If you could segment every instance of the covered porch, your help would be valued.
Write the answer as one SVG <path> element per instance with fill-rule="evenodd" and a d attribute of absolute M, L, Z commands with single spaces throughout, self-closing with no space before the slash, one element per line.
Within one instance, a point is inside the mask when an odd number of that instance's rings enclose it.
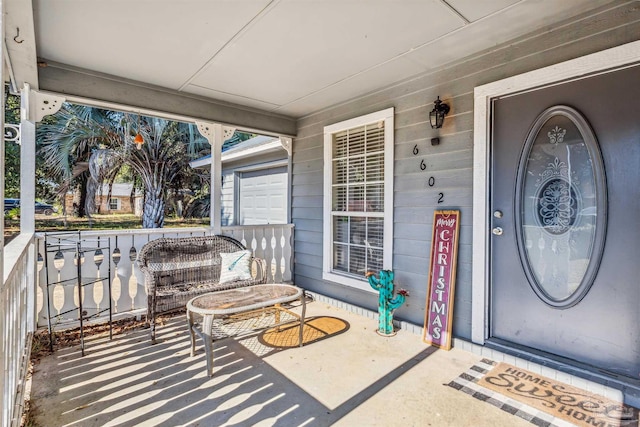
<path fill-rule="evenodd" d="M 538 351 L 527 343 L 498 345 L 492 315 L 491 248 L 492 100 L 635 66 L 640 62 L 640 2 L 623 0 L 511 0 L 483 2 L 432 0 L 399 5 L 382 1 L 365 6 L 360 3 L 274 1 L 224 2 L 97 2 L 0 0 L 3 12 L 2 78 L 21 99 L 21 232 L 1 253 L 0 333 L 4 376 L 0 376 L 2 426 L 17 425 L 22 412 L 32 335 L 47 323 L 47 282 L 43 263 L 44 241 L 35 228 L 36 124 L 68 102 L 192 123 L 211 144 L 211 222 L 203 229 L 88 232 L 84 236 L 103 240 L 111 250 L 106 262 L 87 266 L 92 278 L 107 264 L 112 268 L 113 303 L 118 313 L 140 315 L 147 299 L 134 259 L 144 242 L 163 236 L 222 234 L 234 237 L 271 263 L 269 282 L 292 282 L 317 296 L 311 306 L 318 316 L 329 313 L 349 321 L 350 331 L 300 349 L 258 355 L 239 339 L 218 350 L 221 360 L 229 360 L 211 380 L 204 378 L 203 354 L 188 358 L 182 319 L 171 320 L 162 331 L 165 339 L 157 348 L 148 345 L 144 331 L 94 344 L 88 358 L 79 358 L 72 348 L 47 359 L 47 369 L 58 369 L 51 392 L 62 396 L 60 425 L 82 425 L 89 419 L 125 424 L 206 424 L 211 420 L 241 425 L 245 422 L 288 425 L 293 416 L 298 425 L 356 424 L 370 422 L 373 411 L 389 404 L 395 409 L 379 411 L 381 423 L 398 421 L 395 408 L 405 409 L 414 425 L 507 424 L 532 422 L 485 407 L 452 387 L 441 387 L 487 356 L 635 405 L 640 401 L 640 381 L 631 374 L 608 372 L 606 355 L 596 366 L 566 357 L 562 351 Z M 222 198 L 222 143 L 236 130 L 275 137 L 288 152 L 288 224 L 225 227 L 215 201 Z M 433 210 L 444 208 L 460 210 L 462 219 L 451 352 L 433 351 L 420 337 L 425 316 Z M 332 139 L 360 128 L 385 133 L 385 163 L 377 158 L 370 192 L 344 211 L 334 207 L 339 201 L 332 165 Z M 396 271 L 396 286 L 408 289 L 412 296 L 396 313 L 398 337 L 374 340 L 377 297 L 362 276 L 367 266 Z M 358 205 L 364 208 L 353 215 L 372 222 L 364 238 L 355 226 L 341 242 L 336 236 L 343 231 L 331 221 Z M 429 115 L 437 98 L 451 106 L 441 129 L 430 125 Z M 78 306 L 70 292 L 53 304 L 59 313 Z M 105 366 L 122 364 L 117 386 L 110 387 Z M 380 373 L 367 361 L 373 352 L 385 356 Z M 640 354 L 640 342 L 634 339 L 624 357 Z M 84 374 L 65 376 L 85 362 L 92 368 Z M 380 203 L 372 214 L 365 202 L 370 195 Z M 235 353 L 251 367 L 235 370 Z M 128 381 L 129 369 L 142 368 L 141 376 Z M 386 116 L 365 123 L 358 120 L 383 112 Z M 84 400 L 74 393 L 98 388 Z M 617 165 L 605 165 L 608 172 L 628 170 Z M 104 304 L 104 294 L 96 290 L 91 297 Z M 355 172 L 346 186 L 361 185 Z M 71 258 L 60 274 L 75 270 Z M 627 158 L 633 166 L 638 152 L 630 150 Z M 153 364 L 158 359 L 167 363 L 157 371 Z M 50 408 L 61 408 L 60 402 L 46 401 Z M 625 315 L 633 323 L 637 310 Z M 631 242 L 625 253 L 635 253 Z"/>
<path fill-rule="evenodd" d="M 158 331 L 157 345 L 149 345 L 148 331 L 143 329 L 118 335 L 110 342 L 107 337 L 88 339 L 85 357 L 81 357 L 78 346 L 62 349 L 40 360 L 34 371 L 30 393 L 32 405 L 30 421 L 36 425 L 77 426 L 244 426 L 456 426 L 517 426 L 542 425 L 571 426 L 565 421 L 494 394 L 491 405 L 460 390 L 461 375 L 491 368 L 488 357 L 457 347 L 447 352 L 424 346 L 413 331 L 402 330 L 393 338 L 383 339 L 375 334 L 374 312 L 352 311 L 353 307 L 338 308 L 336 302 L 321 298 L 307 303 L 307 321 L 330 319 L 345 326 L 301 348 L 267 340 L 262 333 L 250 332 L 215 343 L 213 378 L 207 377 L 204 353 L 200 339 L 195 357 L 189 357 L 189 341 L 184 316 L 171 317 Z M 540 368 L 519 359 L 518 366 L 540 372 Z M 582 388 L 605 394 L 595 383 Z M 620 399 L 612 390 L 607 397 Z"/>

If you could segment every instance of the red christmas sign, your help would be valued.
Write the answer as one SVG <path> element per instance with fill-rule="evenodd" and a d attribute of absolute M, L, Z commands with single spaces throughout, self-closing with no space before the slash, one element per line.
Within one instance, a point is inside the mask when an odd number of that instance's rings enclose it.
<path fill-rule="evenodd" d="M 434 218 L 430 261 L 429 284 L 429 290 L 427 296 L 423 340 L 427 343 L 446 350 L 450 350 L 452 343 L 452 324 L 456 269 L 459 234 L 459 225 L 460 211 L 454 210 L 434 211 Z"/>

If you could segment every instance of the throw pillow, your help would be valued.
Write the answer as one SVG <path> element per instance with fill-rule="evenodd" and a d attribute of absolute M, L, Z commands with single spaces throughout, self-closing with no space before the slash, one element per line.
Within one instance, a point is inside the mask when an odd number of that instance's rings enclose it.
<path fill-rule="evenodd" d="M 241 280 L 248 280 L 252 279 L 250 268 L 252 251 L 246 250 L 229 253 L 220 253 L 221 259 L 221 263 L 220 284 Z"/>

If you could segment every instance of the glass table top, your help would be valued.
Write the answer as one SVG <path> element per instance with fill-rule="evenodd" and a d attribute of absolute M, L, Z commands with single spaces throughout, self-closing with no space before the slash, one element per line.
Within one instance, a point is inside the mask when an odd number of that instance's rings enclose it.
<path fill-rule="evenodd" d="M 263 307 L 280 303 L 292 301 L 299 298 L 302 294 L 302 289 L 292 285 L 276 284 L 268 284 L 264 285 L 257 285 L 208 293 L 194 298 L 186 305 L 189 310 L 203 314 L 223 314 Z"/>

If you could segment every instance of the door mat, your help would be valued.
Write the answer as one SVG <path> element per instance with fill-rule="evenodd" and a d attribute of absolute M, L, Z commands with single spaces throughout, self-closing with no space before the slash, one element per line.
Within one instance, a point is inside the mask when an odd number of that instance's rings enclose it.
<path fill-rule="evenodd" d="M 305 318 L 303 333 L 303 344 L 305 345 L 340 334 L 347 331 L 350 325 L 345 321 L 339 318 L 324 316 Z M 258 338 L 259 342 L 266 346 L 277 348 L 290 348 L 299 346 L 299 336 L 300 326 L 297 320 L 290 323 L 266 330 Z"/>
<path fill-rule="evenodd" d="M 505 363 L 498 363 L 484 359 L 447 385 L 465 392 L 480 400 L 488 402 L 503 410 L 528 421 L 537 426 L 587 426 L 591 427 L 638 426 L 638 413 L 637 409 L 589 392 Z"/>

